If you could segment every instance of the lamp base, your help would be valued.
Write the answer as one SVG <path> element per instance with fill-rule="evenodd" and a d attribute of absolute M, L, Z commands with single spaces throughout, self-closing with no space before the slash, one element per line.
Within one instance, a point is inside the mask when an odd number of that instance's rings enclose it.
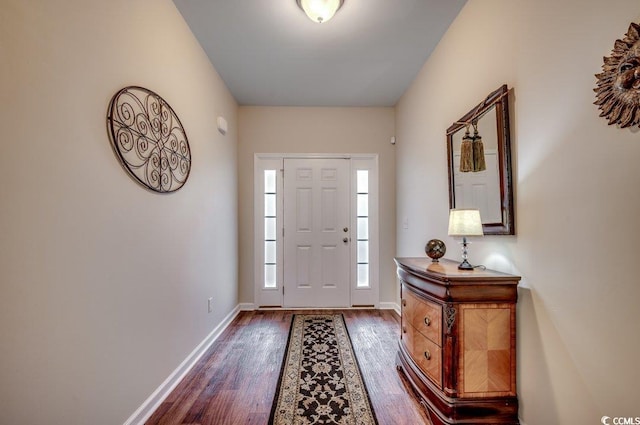
<path fill-rule="evenodd" d="M 466 258 L 462 261 L 463 262 L 459 264 L 458 269 L 463 270 L 473 270 L 474 268 L 467 260 Z"/>

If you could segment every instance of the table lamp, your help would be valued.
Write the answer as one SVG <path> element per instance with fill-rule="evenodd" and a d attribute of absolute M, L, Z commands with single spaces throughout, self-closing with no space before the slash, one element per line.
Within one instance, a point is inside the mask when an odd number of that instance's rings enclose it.
<path fill-rule="evenodd" d="M 483 229 L 479 210 L 475 209 L 451 209 L 450 211 L 448 235 L 453 236 L 463 236 L 462 249 L 462 261 L 458 267 L 458 269 L 465 270 L 473 270 L 473 266 L 467 261 L 467 236 L 483 236 Z"/>

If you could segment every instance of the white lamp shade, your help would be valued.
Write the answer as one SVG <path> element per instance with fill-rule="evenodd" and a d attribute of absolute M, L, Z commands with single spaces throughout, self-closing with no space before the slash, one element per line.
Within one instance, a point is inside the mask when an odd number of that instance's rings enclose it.
<path fill-rule="evenodd" d="M 482 224 L 479 210 L 475 209 L 452 209 L 450 211 L 448 235 L 453 236 L 483 236 L 483 231 Z"/>
<path fill-rule="evenodd" d="M 343 0 L 297 0 L 299 5 L 311 20 L 318 23 L 322 23 L 327 21 L 333 17 L 337 10 L 341 7 Z"/>

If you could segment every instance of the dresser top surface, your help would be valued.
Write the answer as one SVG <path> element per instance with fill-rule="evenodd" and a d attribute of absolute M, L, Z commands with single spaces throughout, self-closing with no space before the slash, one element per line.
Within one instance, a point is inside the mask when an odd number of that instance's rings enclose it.
<path fill-rule="evenodd" d="M 458 269 L 459 261 L 455 261 L 443 258 L 438 262 L 432 262 L 431 259 L 424 257 L 396 257 L 394 260 L 398 267 L 410 273 L 440 281 L 444 283 L 453 284 L 457 282 L 461 284 L 467 284 L 473 281 L 483 281 L 485 284 L 492 281 L 496 283 L 505 284 L 511 282 L 517 285 L 521 277 L 488 269 L 482 269 L 478 268 L 471 270 L 462 270 Z"/>

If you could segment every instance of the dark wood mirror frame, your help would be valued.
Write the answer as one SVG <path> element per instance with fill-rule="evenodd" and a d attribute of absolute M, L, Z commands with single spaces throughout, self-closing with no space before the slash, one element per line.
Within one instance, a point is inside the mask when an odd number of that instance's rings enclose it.
<path fill-rule="evenodd" d="M 502 218 L 501 222 L 483 222 L 483 231 L 485 235 L 515 235 L 515 229 L 511 161 L 509 113 L 509 105 L 508 101 L 509 91 L 506 84 L 491 93 L 479 104 L 448 128 L 446 133 L 447 141 L 448 176 L 449 186 L 449 201 L 451 209 L 456 208 L 455 201 L 454 164 L 454 135 L 460 131 L 464 131 L 467 126 L 481 118 L 495 107 L 497 132 L 497 165 L 499 173 L 500 205 Z"/>

